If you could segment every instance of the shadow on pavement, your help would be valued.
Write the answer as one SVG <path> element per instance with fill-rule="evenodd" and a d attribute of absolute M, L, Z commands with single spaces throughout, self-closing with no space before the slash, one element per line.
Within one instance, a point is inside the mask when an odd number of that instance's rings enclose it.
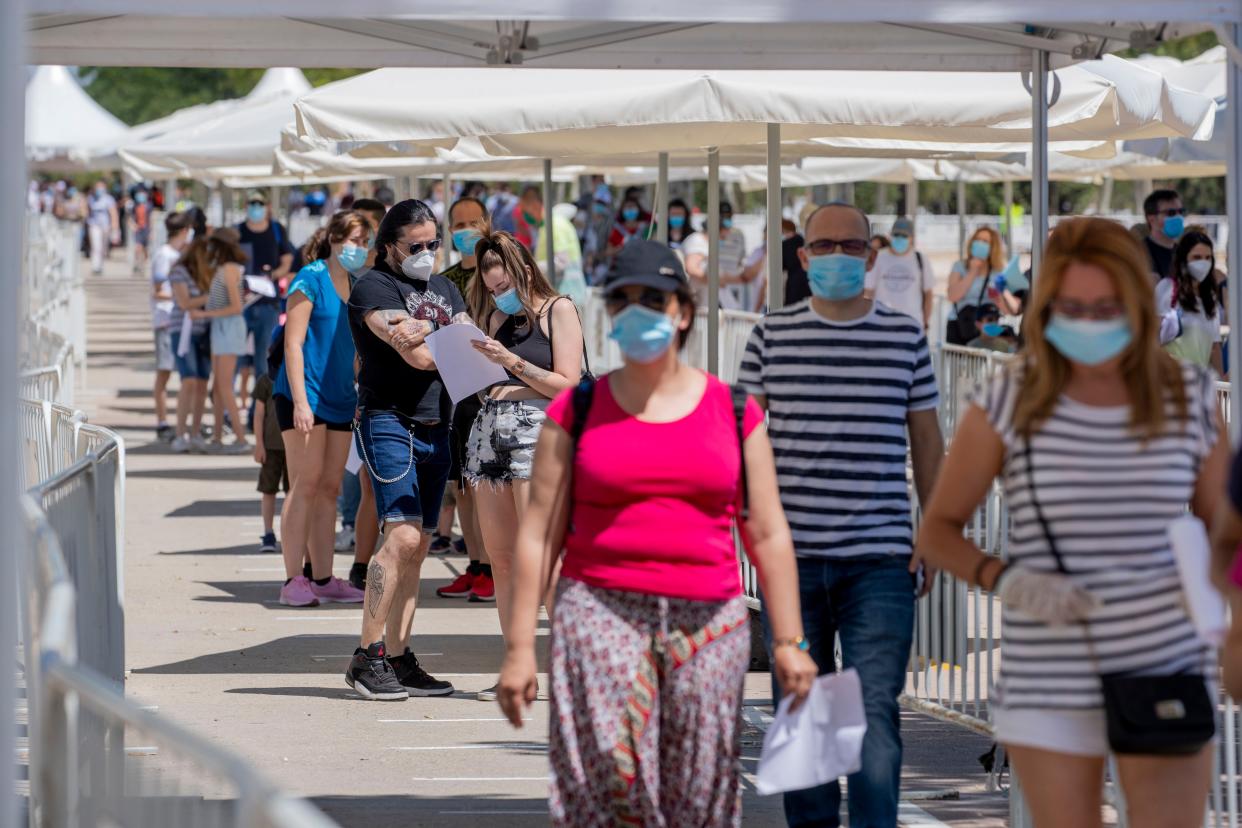
<path fill-rule="evenodd" d="M 208 549 L 201 549 L 170 551 L 163 551 L 156 553 L 162 556 L 167 555 L 188 555 L 193 556 L 197 555 L 212 556 L 252 555 L 257 559 L 267 559 L 272 561 L 274 565 L 278 565 L 281 559 L 278 553 L 258 553 L 257 535 L 256 541 L 233 546 Z"/>
<path fill-rule="evenodd" d="M 232 466 L 226 467 L 184 468 L 139 470 L 127 470 L 127 478 L 185 479 L 190 480 L 215 481 L 257 481 L 258 473 L 258 465 L 254 463 L 252 468 Z"/>
<path fill-rule="evenodd" d="M 549 817 L 546 798 L 491 793 L 488 789 L 496 784 L 485 782 L 411 783 L 448 785 L 463 792 L 457 796 L 403 796 L 323 797 L 311 799 L 312 803 L 343 826 L 370 826 L 374 828 L 441 826 L 547 826 Z M 491 776 L 485 770 L 479 776 Z"/>
<path fill-rule="evenodd" d="M 253 498 L 218 500 L 197 500 L 168 512 L 164 517 L 259 517 L 259 496 L 257 492 Z M 257 469 L 255 473 L 257 478 Z"/>
<path fill-rule="evenodd" d="M 273 573 L 269 579 L 246 581 L 204 581 L 200 583 L 217 591 L 222 594 L 196 596 L 193 600 L 210 603 L 238 603 L 270 606 L 274 609 L 287 609 L 297 612 L 297 608 L 281 608 L 277 602 L 279 585 L 284 579 L 279 573 Z M 427 608 L 446 607 L 496 612 L 496 602 L 473 602 L 463 599 L 450 599 L 438 597 L 435 590 L 452 582 L 447 578 L 425 578 L 421 578 L 418 606 Z M 315 612 L 357 609 L 362 604 L 329 603 L 315 607 Z M 337 552 L 334 564 L 339 577 L 343 576 L 341 556 L 352 557 L 352 553 Z M 229 549 L 241 548 L 241 552 L 215 552 L 211 554 L 245 554 L 255 547 L 246 546 Z M 280 565 L 280 557 L 272 556 L 274 566 Z M 203 554 L 191 552 L 164 553 L 165 554 Z"/>

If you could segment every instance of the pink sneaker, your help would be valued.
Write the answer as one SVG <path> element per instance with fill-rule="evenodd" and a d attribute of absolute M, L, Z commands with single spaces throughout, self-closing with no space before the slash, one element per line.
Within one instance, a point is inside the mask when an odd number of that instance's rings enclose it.
<path fill-rule="evenodd" d="M 300 575 L 291 580 L 281 588 L 279 602 L 283 605 L 298 607 L 318 606 L 320 601 L 311 588 L 313 583 L 304 576 Z"/>
<path fill-rule="evenodd" d="M 308 581 L 308 585 L 313 595 L 323 603 L 361 603 L 364 599 L 364 592 L 348 582 L 332 576 L 327 584 L 321 586 L 312 581 Z"/>

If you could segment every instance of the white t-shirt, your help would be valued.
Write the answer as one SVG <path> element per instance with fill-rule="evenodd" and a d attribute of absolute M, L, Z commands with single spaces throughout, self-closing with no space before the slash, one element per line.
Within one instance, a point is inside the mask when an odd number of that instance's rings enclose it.
<path fill-rule="evenodd" d="M 169 275 L 173 267 L 180 258 L 181 252 L 167 244 L 163 244 L 151 258 L 151 277 L 153 292 L 157 290 L 170 296 L 172 292 Z M 158 329 L 166 328 L 172 326 L 172 315 L 174 303 L 172 299 L 158 300 L 153 297 L 151 301 L 152 319 L 153 328 Z"/>
<path fill-rule="evenodd" d="M 934 276 L 929 258 L 914 251 L 901 255 L 897 255 L 888 250 L 882 250 L 878 255 L 872 269 L 867 273 L 865 285 L 868 290 L 873 291 L 876 300 L 917 320 L 921 327 L 924 319 L 924 292 L 934 290 Z"/>
<path fill-rule="evenodd" d="M 727 233 L 721 232 L 719 251 L 719 271 L 722 276 L 731 276 L 740 273 L 744 268 L 746 257 L 746 249 L 744 235 L 734 228 Z M 720 288 L 720 304 L 723 309 L 751 310 L 744 301 L 744 285 L 731 285 Z M 709 251 L 708 236 L 706 232 L 696 232 L 686 238 L 680 250 L 686 259 L 693 255 L 707 256 Z M 696 302 L 700 308 L 707 308 L 707 286 L 706 281 L 691 280 Z"/>
<path fill-rule="evenodd" d="M 1181 309 L 1180 302 L 1176 307 L 1181 311 L 1178 315 L 1181 325 L 1181 335 L 1166 345 L 1166 350 L 1176 358 L 1191 362 L 1202 367 L 1211 367 L 1211 356 L 1213 345 L 1221 342 L 1221 321 L 1219 304 L 1209 318 L 1202 311 L 1188 312 Z M 1165 277 L 1158 282 L 1155 290 L 1157 311 L 1162 315 L 1173 307 L 1174 279 Z"/>

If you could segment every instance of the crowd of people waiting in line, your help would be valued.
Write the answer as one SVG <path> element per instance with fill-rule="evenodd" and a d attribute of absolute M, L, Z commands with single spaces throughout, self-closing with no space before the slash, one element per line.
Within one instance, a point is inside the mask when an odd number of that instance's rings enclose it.
<path fill-rule="evenodd" d="M 280 544 L 286 571 L 280 602 L 299 607 L 330 601 L 363 603 L 360 639 L 344 678 L 360 697 L 384 700 L 452 694 L 454 686 L 425 672 L 410 649 L 422 564 L 429 552 L 449 550 L 454 505 L 471 564 L 440 596 L 496 601 L 505 650 L 497 685 L 483 692 L 519 728 L 538 691 L 535 636 L 541 604 L 553 620 L 549 663 L 551 811 L 555 824 L 740 824 L 740 712 L 751 643 L 732 536 L 735 524 L 760 579 L 774 696 L 805 697 L 816 675 L 834 671 L 834 642 L 861 678 L 867 727 L 859 771 L 848 778 L 850 825 L 896 825 L 902 760 L 897 695 L 904 689 L 917 597 L 930 590 L 939 568 L 997 594 L 1003 603 L 1002 669 L 990 710 L 1039 826 L 1099 825 L 1103 764 L 1111 749 L 1133 821 L 1165 826 L 1201 823 L 1214 747 L 1200 732 L 1157 754 L 1115 743 L 1116 687 L 1161 687 L 1196 714 L 1216 684 L 1215 653 L 1192 629 L 1166 530 L 1187 508 L 1215 528 L 1213 577 L 1240 608 L 1242 580 L 1232 561 L 1242 535 L 1242 462 L 1229 479 L 1229 448 L 1215 393 L 1224 287 L 1208 234 L 1183 227 L 1176 193 L 1153 193 L 1143 240 L 1107 219 L 1067 218 L 1051 232 L 1040 274 L 1015 274 L 995 229 L 979 228 L 949 276 L 951 340 L 1018 354 L 976 393 L 946 457 L 928 337 L 935 277 L 905 218 L 880 239 L 862 210 L 836 202 L 811 212 L 801 233 L 786 224 L 788 304 L 754 326 L 734 388 L 678 359 L 706 293 L 704 267 L 684 203 L 669 211 L 669 245 L 647 240 L 641 203 L 626 196 L 605 244 L 612 261 L 596 274 L 624 365 L 602 378 L 589 373 L 578 312 L 539 267 L 542 199 L 530 191 L 486 200 L 468 192 L 448 207 L 447 225 L 461 261 L 435 271 L 444 239 L 432 203 L 360 201 L 333 215 L 302 252 L 266 364 L 255 355 L 255 443 L 269 549 L 278 487 L 286 485 Z M 240 340 L 257 326 L 242 310 L 243 285 L 256 269 L 280 283 L 294 270 L 260 194 L 252 193 L 243 227 L 210 230 L 196 209 L 167 216 L 168 244 L 153 257 L 154 303 L 168 312 L 166 352 L 182 377 L 174 446 L 196 440 L 212 369 L 217 436 L 226 413 L 242 446 L 245 430 L 231 383 Z M 473 347 L 505 370 L 506 380 L 453 407 L 425 339 L 439 327 L 470 321 L 486 334 Z M 1015 519 L 1008 561 L 981 552 L 962 530 L 999 475 Z M 352 522 L 355 559 L 348 581 L 332 575 L 334 516 L 352 442 L 361 464 Z M 839 825 L 842 791 L 836 782 L 784 795 L 790 825 Z M 1226 687 L 1242 691 L 1242 639 L 1225 647 Z M 911 525 L 907 457 L 925 514 L 918 538 Z M 257 237 L 276 235 L 263 271 Z M 188 349 L 177 314 L 191 315 Z M 732 216 L 722 209 L 722 246 Z"/>

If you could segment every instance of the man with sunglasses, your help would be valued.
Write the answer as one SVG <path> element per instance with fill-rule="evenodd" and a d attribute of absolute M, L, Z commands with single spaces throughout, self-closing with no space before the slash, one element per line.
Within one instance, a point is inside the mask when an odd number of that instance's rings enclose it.
<path fill-rule="evenodd" d="M 1144 211 L 1149 231 L 1144 243 L 1152 263 L 1153 272 L 1156 276 L 1155 281 L 1171 276 L 1175 246 L 1185 227 L 1185 210 L 1179 195 L 1176 191 L 1170 189 L 1154 190 L 1144 201 Z"/>
<path fill-rule="evenodd" d="M 345 673 L 346 682 L 366 699 L 389 700 L 452 694 L 453 686 L 426 673 L 409 647 L 421 571 L 437 522 L 450 464 L 449 433 L 452 405 L 424 338 L 433 331 L 450 323 L 469 320 L 463 295 L 447 277 L 432 273 L 440 243 L 437 220 L 429 204 L 409 199 L 394 206 L 386 215 L 375 238 L 375 266 L 359 278 L 349 297 L 349 322 L 360 363 L 355 441 L 364 466 L 371 478 L 384 543 L 371 560 L 367 572 L 361 641 Z"/>
<path fill-rule="evenodd" d="M 913 627 L 915 595 L 928 592 L 935 573 L 921 565 L 914 551 L 906 467 L 908 450 L 913 463 L 914 483 L 921 499 L 929 498 L 944 450 L 937 415 L 938 395 L 926 338 L 919 321 L 864 297 L 866 272 L 874 261 L 868 217 L 852 204 L 834 203 L 819 208 L 809 217 L 800 257 L 808 275 L 812 297 L 769 314 L 757 324 L 746 347 L 738 379 L 767 411 L 782 503 L 792 532 L 798 567 L 804 633 L 811 656 L 823 672 L 834 669 L 834 639 L 839 633 L 844 663 L 860 673 L 867 724 L 860 771 L 848 777 L 850 825 L 896 826 L 902 752 L 897 697 L 904 687 Z M 819 787 L 784 794 L 789 825 L 840 825 L 841 790 L 836 781 Z"/>

